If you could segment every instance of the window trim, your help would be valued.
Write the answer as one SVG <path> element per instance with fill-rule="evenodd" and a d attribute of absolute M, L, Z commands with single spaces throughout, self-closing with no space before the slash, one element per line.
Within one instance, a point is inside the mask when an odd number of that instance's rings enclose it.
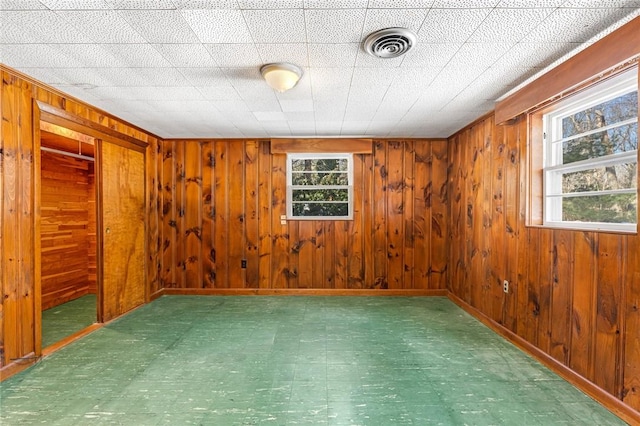
<path fill-rule="evenodd" d="M 306 153 L 299 152 L 295 153 L 287 153 L 286 168 L 286 214 L 287 220 L 353 220 L 354 200 L 354 196 L 353 161 L 354 163 L 353 153 Z M 347 172 L 348 185 L 345 186 L 348 191 L 348 198 L 347 202 L 348 208 L 348 214 L 341 216 L 293 216 L 293 191 L 296 189 L 344 189 L 345 185 L 307 185 L 301 186 L 292 184 L 292 178 L 293 174 L 292 165 L 292 161 L 301 159 L 306 160 L 333 159 L 347 159 Z M 330 200 L 325 202 L 331 203 Z"/>
<path fill-rule="evenodd" d="M 529 193 L 527 197 L 527 225 L 549 228 L 611 232 L 637 233 L 639 220 L 634 223 L 578 222 L 558 220 L 550 216 L 549 205 L 553 199 L 562 200 L 563 196 L 549 193 L 548 182 L 550 174 L 561 175 L 558 171 L 569 172 L 615 164 L 622 164 L 632 161 L 638 162 L 639 150 L 612 154 L 594 159 L 581 160 L 564 165 L 549 165 L 554 158 L 551 146 L 573 138 L 563 138 L 556 141 L 547 140 L 547 135 L 551 138 L 549 126 L 561 122 L 562 118 L 589 107 L 629 92 L 630 87 L 634 86 L 638 91 L 638 66 L 633 66 L 591 85 L 529 114 L 529 128 L 527 180 Z M 612 127 L 617 127 L 632 123 L 638 123 L 638 117 L 615 123 Z M 634 193 L 640 198 L 638 187 L 618 191 L 624 193 Z M 609 126 L 582 134 L 601 132 Z M 605 194 L 613 194 L 613 191 L 604 191 Z M 598 195 L 590 191 L 587 195 Z M 640 208 L 637 214 L 640 218 Z"/>

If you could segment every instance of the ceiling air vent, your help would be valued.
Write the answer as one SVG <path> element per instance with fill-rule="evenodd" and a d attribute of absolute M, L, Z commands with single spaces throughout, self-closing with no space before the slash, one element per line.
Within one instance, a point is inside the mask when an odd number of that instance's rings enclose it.
<path fill-rule="evenodd" d="M 371 33 L 364 41 L 363 46 L 366 52 L 371 55 L 380 58 L 393 58 L 401 56 L 415 46 L 417 40 L 416 36 L 412 31 L 405 28 L 387 28 Z"/>

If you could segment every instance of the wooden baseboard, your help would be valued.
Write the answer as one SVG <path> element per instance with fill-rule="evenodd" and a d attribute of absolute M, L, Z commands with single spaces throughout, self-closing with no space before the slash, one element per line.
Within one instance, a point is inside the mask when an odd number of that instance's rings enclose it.
<path fill-rule="evenodd" d="M 447 296 L 449 291 L 438 289 L 412 289 L 408 290 L 396 289 L 292 289 L 288 288 L 276 289 L 233 289 L 227 288 L 223 289 L 217 288 L 196 289 L 190 288 L 166 288 L 162 290 L 162 295 L 216 295 L 220 296 L 225 295 L 239 295 L 284 296 Z"/>
<path fill-rule="evenodd" d="M 47 347 L 42 350 L 42 356 L 45 357 L 70 344 L 100 328 L 103 327 L 104 323 L 94 323 L 83 329 L 73 334 L 68 336 L 57 342 Z"/>
<path fill-rule="evenodd" d="M 509 341 L 522 350 L 536 359 L 551 370 L 599 403 L 626 422 L 630 424 L 640 424 L 640 413 L 636 410 L 611 394 L 605 391 L 596 385 L 521 337 L 487 316 L 452 293 L 448 293 L 449 299 L 502 337 Z"/>
<path fill-rule="evenodd" d="M 0 369 L 0 382 L 28 368 L 34 364 L 42 358 L 37 356 L 32 352 L 19 359 L 14 360 L 5 366 Z"/>

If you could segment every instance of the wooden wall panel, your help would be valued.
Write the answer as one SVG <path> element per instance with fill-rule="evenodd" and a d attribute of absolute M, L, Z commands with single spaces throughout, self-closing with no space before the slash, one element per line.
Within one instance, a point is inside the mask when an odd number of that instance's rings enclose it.
<path fill-rule="evenodd" d="M 623 400 L 636 410 L 640 410 L 640 343 L 640 300 L 637 289 L 640 276 L 638 262 L 638 235 L 545 229 L 525 226 L 525 167 L 527 151 L 527 121 L 520 120 L 504 126 L 495 126 L 493 116 L 487 116 L 448 139 L 450 170 L 448 186 L 451 197 L 451 224 L 448 228 L 450 260 L 449 289 L 458 297 L 615 397 Z M 509 293 L 484 289 L 495 287 L 505 279 L 510 281 Z M 491 197 L 482 196 L 486 184 L 491 186 Z M 490 220 L 479 220 L 476 215 L 490 212 Z M 487 258 L 484 263 L 477 258 L 484 248 Z M 485 296 L 493 299 L 492 303 L 485 303 Z M 481 182 L 486 176 L 487 169 L 489 182 Z"/>
<path fill-rule="evenodd" d="M 32 354 L 40 354 L 39 341 L 34 334 L 38 329 L 36 317 L 41 314 L 36 311 L 36 281 L 35 249 L 37 240 L 35 225 L 39 207 L 33 204 L 37 188 L 34 180 L 35 172 L 36 144 L 33 136 L 40 123 L 34 123 L 34 101 L 42 102 L 86 120 L 88 126 L 106 126 L 112 130 L 144 142 L 154 139 L 151 135 L 88 105 L 84 104 L 12 70 L 0 65 L 2 84 L 0 91 L 1 136 L 0 167 L 0 360 L 0 367 L 7 367 L 2 371 L 16 371 L 20 368 L 12 360 L 25 358 L 25 362 L 20 362 L 19 366 L 26 366 L 35 359 Z"/>
<path fill-rule="evenodd" d="M 200 289 L 343 289 L 347 291 L 363 289 L 442 290 L 446 289 L 448 208 L 447 203 L 447 145 L 445 140 L 408 140 L 376 141 L 374 154 L 355 154 L 354 159 L 354 221 L 297 221 L 280 219 L 286 212 L 286 154 L 271 154 L 268 141 L 243 140 L 163 141 L 163 189 L 158 195 L 164 218 L 159 237 L 164 243 L 163 274 L 171 275 L 172 247 L 176 247 L 175 275 L 180 276 L 185 270 L 184 281 L 164 279 L 165 288 Z"/>
<path fill-rule="evenodd" d="M 89 254 L 91 243 L 89 235 L 89 220 L 91 216 L 95 227 L 95 203 L 89 204 L 90 194 L 95 194 L 94 188 L 90 184 L 90 162 L 47 152 L 41 152 L 41 231 L 40 235 L 41 247 L 41 279 L 42 309 L 44 310 L 90 293 L 90 259 Z M 93 273 L 95 278 L 95 228 L 93 229 Z"/>

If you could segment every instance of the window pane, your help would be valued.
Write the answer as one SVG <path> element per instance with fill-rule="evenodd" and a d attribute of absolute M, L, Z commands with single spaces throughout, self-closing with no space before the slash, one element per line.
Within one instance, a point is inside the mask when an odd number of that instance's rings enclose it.
<path fill-rule="evenodd" d="M 637 163 L 625 163 L 606 167 L 602 167 L 570 173 L 562 174 L 562 193 L 584 192 L 591 191 L 602 191 L 633 188 L 637 188 Z"/>
<path fill-rule="evenodd" d="M 300 190 L 292 190 L 292 197 L 293 201 L 348 201 L 349 190 L 345 188 L 346 189 L 322 189 Z"/>
<path fill-rule="evenodd" d="M 563 143 L 563 164 L 568 164 L 577 161 L 588 159 L 596 158 L 617 153 L 638 150 L 637 123 L 633 123 L 571 140 Z"/>
<path fill-rule="evenodd" d="M 296 159 L 292 160 L 292 171 L 348 171 L 348 161 L 346 158 L 334 159 L 328 158 L 326 159 Z"/>
<path fill-rule="evenodd" d="M 316 173 L 314 172 L 310 173 L 294 172 L 292 175 L 292 185 L 297 185 L 348 185 L 348 173 Z"/>
<path fill-rule="evenodd" d="M 348 203 L 293 203 L 293 216 L 326 216 L 330 217 L 343 216 L 348 216 Z"/>
<path fill-rule="evenodd" d="M 637 194 L 613 194 L 607 195 L 563 198 L 563 221 L 597 222 L 612 223 L 636 223 L 637 219 Z"/>
<path fill-rule="evenodd" d="M 638 100 L 637 91 L 635 91 L 604 102 L 567 117 L 562 120 L 562 137 L 565 138 L 633 118 L 638 117 Z"/>

